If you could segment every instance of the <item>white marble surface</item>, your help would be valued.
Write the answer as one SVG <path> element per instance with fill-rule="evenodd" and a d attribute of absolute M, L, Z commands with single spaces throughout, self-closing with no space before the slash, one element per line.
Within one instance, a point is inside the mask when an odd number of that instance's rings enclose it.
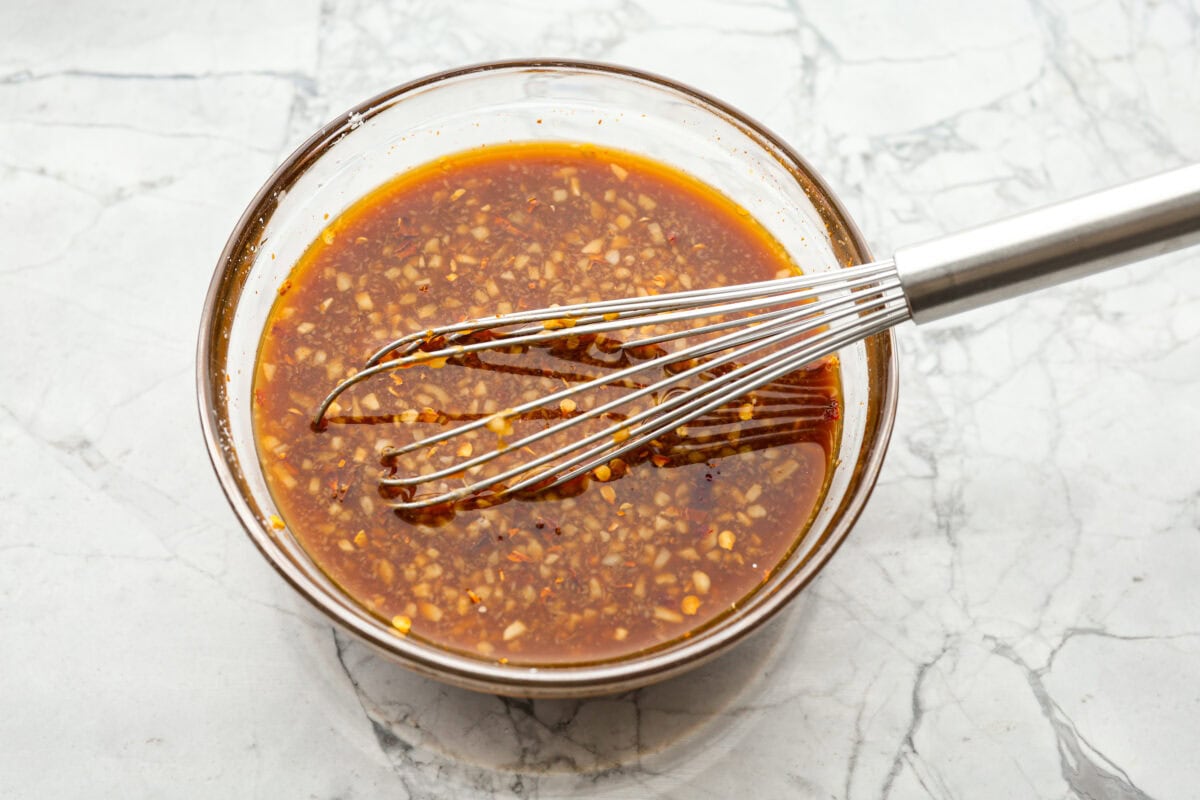
<path fill-rule="evenodd" d="M 693 2 L 353 2 L 7 2 L 0 5 L 0 516 L 0 797 L 627 798 L 1191 798 L 1200 780 L 1200 252 L 1159 260 L 925 329 L 902 328 L 902 404 L 891 453 L 867 513 L 825 573 L 771 630 L 696 674 L 628 695 L 581 702 L 512 702 L 445 688 L 391 667 L 332 630 L 272 573 L 242 533 L 212 478 L 196 422 L 192 359 L 201 301 L 226 234 L 269 171 L 315 127 L 365 96 L 435 69 L 504 56 L 572 56 L 622 62 L 686 80 L 743 108 L 796 144 L 839 191 L 878 251 L 1200 158 L 1200 1 L 1141 1 Z"/>

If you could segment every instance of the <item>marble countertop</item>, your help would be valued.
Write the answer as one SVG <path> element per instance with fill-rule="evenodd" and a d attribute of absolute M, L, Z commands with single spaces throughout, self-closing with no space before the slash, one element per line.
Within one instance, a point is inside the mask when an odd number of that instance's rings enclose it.
<path fill-rule="evenodd" d="M 588 701 L 512 701 L 446 688 L 388 664 L 337 631 L 293 594 L 250 545 L 213 479 L 196 420 L 193 357 L 202 299 L 224 241 L 247 202 L 279 161 L 318 126 L 366 96 L 436 69 L 507 56 L 566 56 L 620 62 L 687 81 L 750 112 L 795 145 L 842 195 L 876 252 L 1200 159 L 1200 7 L 1194 0 L 817 3 L 804 0 L 394 3 L 265 0 L 225 3 L 7 3 L 0 7 L 0 423 L 0 797 L 638 798 L 1189 798 L 1200 784 L 1200 279 L 1195 249 L 899 335 L 903 378 L 898 422 L 886 466 L 865 515 L 825 572 L 770 629 L 698 672 L 638 692 Z"/>

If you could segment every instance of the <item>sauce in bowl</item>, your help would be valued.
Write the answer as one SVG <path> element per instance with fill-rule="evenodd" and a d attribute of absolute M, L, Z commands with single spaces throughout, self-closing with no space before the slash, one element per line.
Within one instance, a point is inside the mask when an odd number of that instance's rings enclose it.
<path fill-rule="evenodd" d="M 285 525 L 325 573 L 362 607 L 391 624 L 394 633 L 481 659 L 525 665 L 581 664 L 619 658 L 672 643 L 716 622 L 755 592 L 800 541 L 826 490 L 841 431 L 840 377 L 835 359 L 801 370 L 600 469 L 569 494 L 495 504 L 461 504 L 453 513 L 395 514 L 377 481 L 384 468 L 420 474 L 496 444 L 496 432 L 483 431 L 380 465 L 383 451 L 459 421 L 483 417 L 638 359 L 615 340 L 590 340 L 386 373 L 349 389 L 330 410 L 324 430 L 312 430 L 311 413 L 334 385 L 355 371 L 367 355 L 399 336 L 443 323 L 527 308 L 750 282 L 798 272 L 781 246 L 744 210 L 708 186 L 672 168 L 625 152 L 575 144 L 543 142 L 488 146 L 443 159 L 394 178 L 330 221 L 281 286 L 260 343 L 254 381 L 254 425 L 262 468 Z M 516 436 L 577 412 L 571 404 L 510 421 Z M 579 401 L 598 404 L 621 393 L 615 385 Z"/>

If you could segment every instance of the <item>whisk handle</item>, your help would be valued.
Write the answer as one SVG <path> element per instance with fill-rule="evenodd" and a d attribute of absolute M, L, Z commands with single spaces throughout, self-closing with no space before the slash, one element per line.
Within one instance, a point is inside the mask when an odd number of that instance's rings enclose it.
<path fill-rule="evenodd" d="M 893 259 L 916 323 L 923 323 L 1189 246 L 1200 243 L 1200 163 L 1029 212 L 896 251 Z"/>

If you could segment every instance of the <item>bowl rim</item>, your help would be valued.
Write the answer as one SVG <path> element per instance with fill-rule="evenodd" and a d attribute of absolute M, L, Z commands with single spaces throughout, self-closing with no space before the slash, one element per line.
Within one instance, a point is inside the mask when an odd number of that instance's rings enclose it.
<path fill-rule="evenodd" d="M 391 636 L 342 611 L 313 580 L 286 557 L 243 496 L 237 477 L 221 454 L 218 387 L 212 367 L 215 353 L 223 352 L 217 340 L 217 312 L 247 248 L 256 241 L 282 188 L 291 186 L 330 145 L 406 95 L 445 81 L 499 71 L 566 71 L 577 74 L 596 73 L 647 82 L 710 108 L 773 148 L 819 192 L 819 198 L 841 222 L 855 250 L 868 262 L 872 252 L 838 197 L 810 164 L 778 135 L 737 108 L 687 84 L 654 73 L 610 63 L 560 58 L 536 58 L 489 61 L 436 72 L 398 85 L 369 98 L 327 122 L 289 154 L 262 185 L 236 223 L 222 251 L 204 301 L 196 354 L 197 407 L 210 462 L 225 496 L 252 542 L 290 586 L 330 619 L 388 657 L 424 675 L 474 690 L 531 697 L 573 697 L 622 691 L 671 677 L 713 658 L 770 620 L 816 577 L 847 538 L 874 489 L 891 438 L 898 398 L 898 357 L 891 329 L 867 340 L 878 350 L 884 385 L 875 425 L 863 435 L 875 444 L 855 467 L 862 488 L 848 497 L 830 530 L 798 572 L 744 613 L 727 618 L 697 638 L 668 649 L 633 655 L 629 658 L 577 666 L 529 667 L 497 664 L 425 645 L 405 647 L 408 640 Z"/>

